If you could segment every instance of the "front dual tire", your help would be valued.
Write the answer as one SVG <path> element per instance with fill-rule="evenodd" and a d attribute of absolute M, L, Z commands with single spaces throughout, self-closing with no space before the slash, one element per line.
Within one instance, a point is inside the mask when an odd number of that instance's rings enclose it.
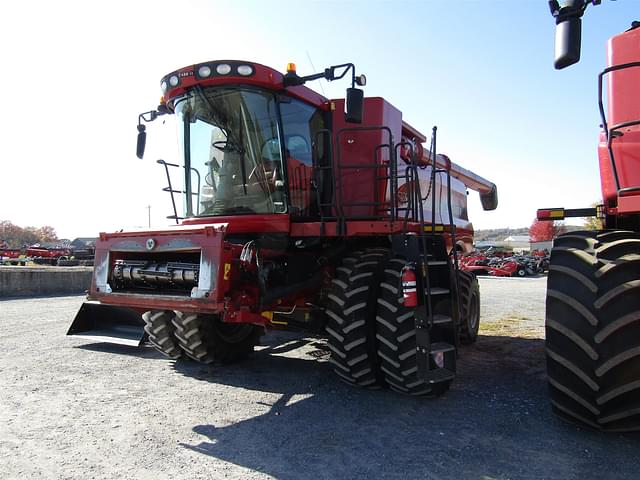
<path fill-rule="evenodd" d="M 245 359 L 251 354 L 258 343 L 263 330 L 260 326 L 244 324 L 229 324 L 221 322 L 216 316 L 190 313 L 167 311 L 150 311 L 142 315 L 145 322 L 145 331 L 148 335 L 149 341 L 160 353 L 172 359 L 176 359 L 185 356 L 200 363 L 208 364 L 214 362 L 231 363 Z"/>

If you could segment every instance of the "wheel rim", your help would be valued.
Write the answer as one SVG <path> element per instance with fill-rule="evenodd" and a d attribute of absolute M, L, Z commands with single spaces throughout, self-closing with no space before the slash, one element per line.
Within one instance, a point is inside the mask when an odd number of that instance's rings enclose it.
<path fill-rule="evenodd" d="M 469 310 L 468 323 L 469 331 L 474 332 L 478 326 L 479 322 L 479 305 L 478 296 L 474 293 L 471 298 L 470 306 Z"/>

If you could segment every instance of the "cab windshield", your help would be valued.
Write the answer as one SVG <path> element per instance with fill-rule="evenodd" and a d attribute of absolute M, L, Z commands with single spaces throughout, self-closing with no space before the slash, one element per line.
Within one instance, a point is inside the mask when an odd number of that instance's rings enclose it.
<path fill-rule="evenodd" d="M 260 90 L 245 88 L 205 88 L 197 87 L 175 102 L 175 112 L 178 118 L 178 128 L 185 169 L 184 184 L 184 217 L 280 213 L 286 212 L 280 139 L 278 127 L 275 95 Z"/>

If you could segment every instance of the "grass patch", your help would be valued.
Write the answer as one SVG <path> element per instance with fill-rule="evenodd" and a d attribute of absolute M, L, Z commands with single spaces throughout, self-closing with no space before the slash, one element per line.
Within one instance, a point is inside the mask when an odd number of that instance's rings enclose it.
<path fill-rule="evenodd" d="M 480 323 L 480 328 L 479 332 L 481 335 L 510 337 L 523 338 L 544 338 L 544 324 L 536 322 L 525 316 L 515 313 L 513 313 L 492 321 L 485 321 Z"/>

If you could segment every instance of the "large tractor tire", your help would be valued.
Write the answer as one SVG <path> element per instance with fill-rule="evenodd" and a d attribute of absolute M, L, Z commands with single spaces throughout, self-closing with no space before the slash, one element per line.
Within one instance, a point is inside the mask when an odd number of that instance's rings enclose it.
<path fill-rule="evenodd" d="M 142 316 L 145 323 L 144 329 L 148 336 L 149 342 L 162 354 L 172 359 L 177 359 L 182 356 L 182 352 L 174 335 L 175 327 L 172 322 L 175 312 L 161 310 L 159 311 L 147 311 Z"/>
<path fill-rule="evenodd" d="M 180 347 L 188 357 L 201 363 L 207 364 L 212 362 L 231 363 L 245 359 L 251 354 L 258 343 L 262 328 L 254 325 L 242 324 L 227 324 L 220 321 L 216 316 L 191 313 L 176 312 L 173 322 L 176 329 L 175 336 Z"/>
<path fill-rule="evenodd" d="M 609 431 L 640 431 L 640 233 L 621 231 L 573 232 L 557 238 L 552 253 L 548 279 L 546 307 L 546 350 L 548 379 L 552 408 L 562 418 L 594 428 Z"/>
<path fill-rule="evenodd" d="M 325 312 L 327 319 L 326 331 L 328 335 L 328 344 L 331 351 L 330 361 L 336 374 L 347 383 L 357 386 L 369 388 L 378 388 L 382 386 L 376 352 L 375 327 L 375 313 L 380 271 L 390 253 L 386 249 L 372 249 L 354 253 L 343 259 L 341 266 L 337 268 L 332 290 L 328 297 Z"/>
<path fill-rule="evenodd" d="M 378 307 L 376 320 L 377 324 L 378 355 L 380 359 L 381 368 L 385 381 L 391 389 L 404 394 L 419 396 L 424 395 L 438 395 L 447 391 L 452 380 L 431 384 L 418 377 L 416 353 L 417 348 L 414 309 L 405 307 L 401 285 L 401 272 L 408 262 L 401 258 L 390 258 L 384 268 L 384 275 L 380 284 L 380 294 L 377 300 Z M 449 304 L 449 302 L 441 302 L 442 305 Z"/>
<path fill-rule="evenodd" d="M 473 344 L 477 339 L 480 321 L 480 292 L 477 278 L 472 273 L 458 270 L 458 284 L 460 292 L 460 342 L 465 345 Z"/>

